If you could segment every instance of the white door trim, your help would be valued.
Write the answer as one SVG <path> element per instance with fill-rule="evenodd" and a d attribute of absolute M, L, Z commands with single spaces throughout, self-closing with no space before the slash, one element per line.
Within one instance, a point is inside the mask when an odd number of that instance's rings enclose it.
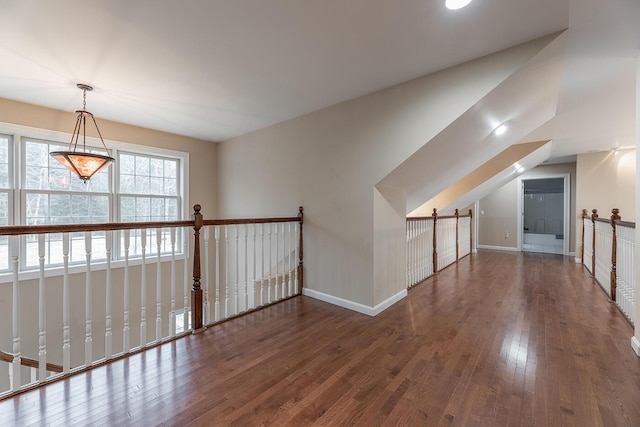
<path fill-rule="evenodd" d="M 555 174 L 533 175 L 519 176 L 517 179 L 517 245 L 518 251 L 522 251 L 523 237 L 524 194 L 523 187 L 524 181 L 534 179 L 546 179 L 563 178 L 564 182 L 564 218 L 563 231 L 564 235 L 563 244 L 563 255 L 569 255 L 570 227 L 570 173 L 563 173 L 561 174 Z"/>

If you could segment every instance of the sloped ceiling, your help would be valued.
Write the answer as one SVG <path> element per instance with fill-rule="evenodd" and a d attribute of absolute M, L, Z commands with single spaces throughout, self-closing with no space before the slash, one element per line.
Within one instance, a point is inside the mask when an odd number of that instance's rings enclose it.
<path fill-rule="evenodd" d="M 546 160 L 549 156 L 551 149 L 551 141 L 539 141 L 512 145 L 482 165 L 465 176 L 413 211 L 409 213 L 408 217 L 430 216 L 435 207 L 441 215 L 451 215 L 456 208 L 461 209 L 484 197 L 493 190 L 505 184 L 526 170 L 530 169 Z"/>
<path fill-rule="evenodd" d="M 329 0 L 320 2 L 239 0 L 195 0 L 183 3 L 168 0 L 100 1 L 0 0 L 0 97 L 73 112 L 80 107 L 81 97 L 76 82 L 92 83 L 96 90 L 89 96 L 88 107 L 97 117 L 213 141 L 224 140 L 555 32 L 567 29 L 566 59 L 559 93 L 557 117 L 526 140 L 554 139 L 551 158 L 630 144 L 634 119 L 629 108 L 634 97 L 635 69 L 640 41 L 640 2 L 633 0 L 476 0 L 458 12 L 445 9 L 443 0 Z"/>
<path fill-rule="evenodd" d="M 557 37 L 466 112 L 427 143 L 382 180 L 379 185 L 403 189 L 407 197 L 407 212 L 410 212 L 495 156 L 511 145 L 521 142 L 523 138 L 549 121 L 555 116 L 564 66 L 564 53 L 568 34 L 564 33 Z M 500 123 L 507 123 L 508 129 L 504 135 L 494 135 L 493 131 Z"/>

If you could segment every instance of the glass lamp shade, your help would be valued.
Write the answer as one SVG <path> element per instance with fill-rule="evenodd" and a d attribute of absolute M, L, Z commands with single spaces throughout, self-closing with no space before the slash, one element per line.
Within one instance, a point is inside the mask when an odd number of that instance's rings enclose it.
<path fill-rule="evenodd" d="M 86 182 L 94 175 L 114 161 L 114 158 L 107 156 L 98 154 L 72 151 L 58 151 L 56 152 L 51 152 L 50 155 L 82 180 Z"/>

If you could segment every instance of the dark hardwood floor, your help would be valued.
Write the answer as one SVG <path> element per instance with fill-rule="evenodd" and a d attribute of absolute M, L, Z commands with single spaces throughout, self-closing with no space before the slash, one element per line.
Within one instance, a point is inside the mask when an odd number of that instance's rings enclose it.
<path fill-rule="evenodd" d="M 594 282 L 574 260 L 553 255 L 489 252 L 479 252 L 411 289 L 407 298 L 373 318 L 302 296 L 188 337 L 34 391 L 0 402 L 0 425 L 227 425 L 250 426 L 258 425 L 293 426 L 313 425 L 494 426 L 640 426 L 640 361 L 629 346 L 633 329 Z"/>

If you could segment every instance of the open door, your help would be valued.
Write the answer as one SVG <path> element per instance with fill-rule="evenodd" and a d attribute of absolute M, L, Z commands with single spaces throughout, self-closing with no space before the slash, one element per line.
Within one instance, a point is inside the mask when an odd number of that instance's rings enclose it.
<path fill-rule="evenodd" d="M 524 252 L 536 252 L 568 255 L 569 240 L 569 174 L 535 177 L 519 177 L 519 223 L 518 248 Z"/>

